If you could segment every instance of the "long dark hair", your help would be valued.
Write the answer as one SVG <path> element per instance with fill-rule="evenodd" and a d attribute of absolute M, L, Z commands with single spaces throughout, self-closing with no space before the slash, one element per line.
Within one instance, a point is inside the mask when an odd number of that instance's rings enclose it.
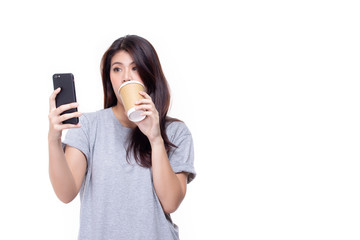
<path fill-rule="evenodd" d="M 108 108 L 117 105 L 117 99 L 110 80 L 110 70 L 112 57 L 118 52 L 123 50 L 130 54 L 138 70 L 138 72 L 146 88 L 148 93 L 152 99 L 159 114 L 159 118 L 161 134 L 167 151 L 176 146 L 169 141 L 165 131 L 167 123 L 178 120 L 167 116 L 170 104 L 170 93 L 168 83 L 163 73 L 161 65 L 157 54 L 150 42 L 143 38 L 135 35 L 127 35 L 116 40 L 104 54 L 101 63 L 101 71 L 104 94 L 104 108 Z M 136 161 L 139 165 L 147 168 L 151 167 L 151 147 L 148 138 L 136 127 L 129 136 L 129 144 L 127 148 L 127 160 L 129 160 L 130 153 L 132 152 Z"/>

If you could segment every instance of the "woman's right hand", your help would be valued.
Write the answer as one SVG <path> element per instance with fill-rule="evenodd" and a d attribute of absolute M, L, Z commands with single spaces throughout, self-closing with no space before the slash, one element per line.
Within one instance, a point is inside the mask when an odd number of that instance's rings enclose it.
<path fill-rule="evenodd" d="M 55 99 L 57 95 L 61 90 L 62 89 L 58 88 L 51 94 L 49 101 L 50 107 L 48 118 L 49 116 L 49 131 L 48 136 L 49 140 L 59 140 L 61 139 L 62 131 L 65 129 L 75 128 L 79 128 L 82 126 L 79 124 L 63 124 L 62 122 L 66 120 L 70 119 L 74 117 L 80 117 L 82 114 L 79 112 L 70 113 L 61 115 L 60 114 L 65 111 L 74 108 L 78 107 L 78 103 L 74 102 L 75 103 L 66 104 L 62 105 L 57 108 L 56 107 Z"/>

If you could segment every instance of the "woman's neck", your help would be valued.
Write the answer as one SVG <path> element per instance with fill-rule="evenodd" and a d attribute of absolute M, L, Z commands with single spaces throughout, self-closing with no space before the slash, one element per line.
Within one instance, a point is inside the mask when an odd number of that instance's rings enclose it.
<path fill-rule="evenodd" d="M 119 102 L 118 101 L 117 105 L 112 107 L 112 110 L 115 116 L 118 120 L 124 127 L 131 128 L 135 128 L 136 126 L 136 124 L 129 120 L 126 113 L 124 108 L 123 105 L 119 104 Z"/>

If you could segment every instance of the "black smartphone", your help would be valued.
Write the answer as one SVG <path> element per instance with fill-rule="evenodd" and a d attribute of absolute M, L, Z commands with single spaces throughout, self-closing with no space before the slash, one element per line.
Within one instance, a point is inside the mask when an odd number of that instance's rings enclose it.
<path fill-rule="evenodd" d="M 55 102 L 56 100 L 56 107 L 58 107 L 62 105 L 74 102 L 76 102 L 76 96 L 74 79 L 74 75 L 71 73 L 61 73 L 57 74 L 53 74 L 53 80 L 54 90 L 60 87 L 62 89 L 61 90 L 56 97 Z M 63 124 L 78 124 L 79 122 L 78 116 L 67 120 L 63 121 Z M 77 108 L 73 108 L 63 112 L 61 115 L 64 114 L 68 113 L 77 112 Z"/>

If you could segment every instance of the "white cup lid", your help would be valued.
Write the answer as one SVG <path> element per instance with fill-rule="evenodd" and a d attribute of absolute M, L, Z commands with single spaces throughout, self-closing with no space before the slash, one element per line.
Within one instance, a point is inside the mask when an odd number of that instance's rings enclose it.
<path fill-rule="evenodd" d="M 127 115 L 129 119 L 130 120 L 134 122 L 138 122 L 143 120 L 147 116 L 140 115 L 145 111 L 139 110 L 135 110 L 135 107 L 132 108 L 128 110 Z"/>

